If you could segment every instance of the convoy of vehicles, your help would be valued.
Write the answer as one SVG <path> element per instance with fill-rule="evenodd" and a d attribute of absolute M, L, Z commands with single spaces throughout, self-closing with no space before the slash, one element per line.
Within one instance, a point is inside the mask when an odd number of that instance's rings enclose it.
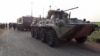
<path fill-rule="evenodd" d="M 71 14 L 70 16 L 71 13 L 67 13 L 66 11 L 73 10 L 73 9 L 77 9 L 79 7 L 74 7 L 76 8 L 72 8 L 67 10 L 59 10 L 61 9 L 53 10 L 49 10 L 48 13 L 47 17 L 45 18 L 38 17 L 26 16 L 21 17 L 17 19 L 17 23 L 14 23 L 10 22 L 9 25 L 9 29 L 13 28 L 14 30 L 16 29 L 21 31 L 26 30 L 30 30 L 31 32 L 31 36 L 34 38 L 41 40 L 41 41 L 46 43 L 51 47 L 55 47 L 59 45 L 60 41 L 68 41 L 66 42 L 73 40 L 71 39 L 75 39 L 77 43 L 80 43 L 81 44 L 85 42 L 90 34 L 97 29 L 98 26 L 97 25 L 90 22 L 85 19 L 82 20 L 77 18 L 71 18 Z M 7 27 L 7 24 L 0 24 L 0 28 L 2 28 Z"/>

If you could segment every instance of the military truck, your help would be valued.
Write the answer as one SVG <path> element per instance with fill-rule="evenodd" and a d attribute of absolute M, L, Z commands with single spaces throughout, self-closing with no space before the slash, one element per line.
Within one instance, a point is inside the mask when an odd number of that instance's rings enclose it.
<path fill-rule="evenodd" d="M 17 19 L 17 29 L 22 31 L 25 30 L 30 30 L 31 29 L 30 24 L 31 24 L 34 17 L 30 16 L 22 16 L 24 17 L 19 17 L 21 18 Z"/>
<path fill-rule="evenodd" d="M 6 26 L 6 24 L 4 23 L 0 23 L 0 28 L 4 29 Z"/>
<path fill-rule="evenodd" d="M 88 36 L 89 35 L 96 29 L 94 28 L 98 26 L 94 24 L 89 22 L 90 21 L 86 21 L 86 19 L 82 20 L 81 20 L 77 18 L 71 18 L 70 16 L 70 12 L 69 15 L 66 11 L 75 9 L 79 7 L 74 7 L 76 8 L 67 9 L 69 10 L 63 11 L 65 10 L 50 10 L 48 13 L 48 14 L 47 18 L 42 18 L 39 20 L 35 20 L 33 21 L 31 27 L 32 25 L 31 30 L 31 34 L 33 38 L 39 39 L 43 42 L 45 42 L 51 47 L 59 46 L 58 45 L 60 40 L 68 41 L 72 41 L 70 40 L 75 39 L 77 43 L 81 43 L 81 44 L 85 42 L 87 40 Z"/>

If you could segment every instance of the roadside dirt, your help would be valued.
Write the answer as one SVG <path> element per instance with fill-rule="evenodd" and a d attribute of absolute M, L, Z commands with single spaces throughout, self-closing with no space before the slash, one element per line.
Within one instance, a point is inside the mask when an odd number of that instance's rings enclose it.
<path fill-rule="evenodd" d="M 100 43 L 95 42 L 91 41 L 88 41 L 88 40 L 83 44 L 90 46 L 91 46 L 95 48 L 99 48 L 100 50 Z M 73 38 L 72 42 L 76 43 L 76 42 Z"/>
<path fill-rule="evenodd" d="M 97 48 L 100 48 L 100 44 L 99 43 L 87 41 L 86 44 L 89 45 L 93 46 Z"/>

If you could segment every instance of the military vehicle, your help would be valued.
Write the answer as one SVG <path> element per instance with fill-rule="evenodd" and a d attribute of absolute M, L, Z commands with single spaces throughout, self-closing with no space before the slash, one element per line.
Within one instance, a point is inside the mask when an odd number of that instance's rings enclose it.
<path fill-rule="evenodd" d="M 0 23 L 0 28 L 2 28 L 2 29 L 6 27 L 6 24 L 4 23 Z"/>
<path fill-rule="evenodd" d="M 89 22 L 90 21 L 86 21 L 86 19 L 82 20 L 81 20 L 77 18 L 71 18 L 70 16 L 70 12 L 69 15 L 66 11 L 72 10 L 77 8 L 79 7 L 74 7 L 76 8 L 72 8 L 65 11 L 63 10 L 50 10 L 48 13 L 48 14 L 47 18 L 42 18 L 38 20 L 33 20 L 32 24 L 30 25 L 32 26 L 31 29 L 31 34 L 33 38 L 39 39 L 43 42 L 45 42 L 51 47 L 53 47 L 58 46 L 59 42 L 59 40 L 69 41 L 73 39 L 75 39 L 77 43 L 81 43 L 81 44 L 85 42 L 87 40 L 88 36 L 89 35 L 96 29 L 94 28 L 98 26 L 94 24 Z"/>
<path fill-rule="evenodd" d="M 21 18 L 17 19 L 17 29 L 22 31 L 25 30 L 30 30 L 31 29 L 30 24 L 31 24 L 34 17 L 30 16 L 22 16 L 24 17 L 19 17 Z"/>

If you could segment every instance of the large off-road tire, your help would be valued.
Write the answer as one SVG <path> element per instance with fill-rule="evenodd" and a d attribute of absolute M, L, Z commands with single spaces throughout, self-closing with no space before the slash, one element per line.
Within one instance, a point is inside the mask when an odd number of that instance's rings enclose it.
<path fill-rule="evenodd" d="M 85 42 L 87 39 L 87 37 L 86 36 L 82 36 L 84 37 L 75 38 L 76 41 L 81 44 Z"/>
<path fill-rule="evenodd" d="M 34 38 L 39 39 L 40 39 L 40 31 L 38 27 L 37 26 L 34 30 Z"/>
<path fill-rule="evenodd" d="M 40 38 L 41 41 L 45 43 L 46 41 L 46 30 L 45 29 L 41 29 L 40 34 L 41 37 Z"/>
<path fill-rule="evenodd" d="M 55 32 L 55 31 L 50 29 L 47 34 L 46 40 L 48 44 L 50 47 L 54 47 L 58 46 L 58 42 L 59 42 L 58 38 Z"/>

